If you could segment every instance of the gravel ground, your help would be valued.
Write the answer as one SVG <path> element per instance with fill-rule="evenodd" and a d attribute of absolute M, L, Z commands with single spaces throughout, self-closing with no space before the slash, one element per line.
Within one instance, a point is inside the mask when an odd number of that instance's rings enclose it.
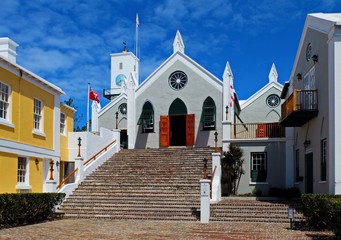
<path fill-rule="evenodd" d="M 114 221 L 70 219 L 63 219 L 61 220 L 53 221 L 37 224 L 5 229 L 0 230 L 0 239 L 56 239 L 70 240 L 101 239 L 315 239 L 335 239 L 333 233 L 328 231 L 321 232 L 311 231 L 288 230 L 289 225 L 276 224 L 216 223 L 202 224 L 198 222 L 176 222 L 154 221 Z"/>

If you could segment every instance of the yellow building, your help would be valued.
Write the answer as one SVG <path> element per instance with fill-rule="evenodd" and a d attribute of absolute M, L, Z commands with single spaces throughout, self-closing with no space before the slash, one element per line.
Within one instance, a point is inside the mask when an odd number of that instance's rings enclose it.
<path fill-rule="evenodd" d="M 60 163 L 61 159 L 67 159 L 67 135 L 68 131 L 72 131 L 74 109 L 60 104 L 60 97 L 65 94 L 61 89 L 22 67 L 16 64 L 16 50 L 17 44 L 8 38 L 0 38 L 0 193 L 29 192 L 54 192 L 60 176 Z M 55 170 L 50 172 L 51 167 Z"/>

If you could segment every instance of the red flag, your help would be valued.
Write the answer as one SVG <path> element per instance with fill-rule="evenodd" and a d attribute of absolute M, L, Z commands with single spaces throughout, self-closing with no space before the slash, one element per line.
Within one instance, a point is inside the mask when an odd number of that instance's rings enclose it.
<path fill-rule="evenodd" d="M 231 109 L 231 107 L 232 107 L 235 100 L 234 95 L 234 90 L 232 85 L 230 85 L 230 88 L 229 93 L 230 99 L 228 100 L 230 104 L 229 103 Z"/>
<path fill-rule="evenodd" d="M 90 86 L 89 95 L 89 99 L 92 100 L 93 100 L 99 103 L 100 102 L 99 98 L 100 94 L 94 91 L 93 90 Z"/>

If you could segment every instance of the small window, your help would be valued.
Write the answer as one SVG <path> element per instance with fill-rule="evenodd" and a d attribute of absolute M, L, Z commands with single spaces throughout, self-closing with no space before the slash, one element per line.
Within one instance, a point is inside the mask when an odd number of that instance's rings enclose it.
<path fill-rule="evenodd" d="M 43 106 L 42 101 L 38 100 L 39 99 L 34 99 L 34 129 L 37 130 L 42 131 L 42 110 Z"/>
<path fill-rule="evenodd" d="M 321 160 L 320 177 L 320 181 L 326 181 L 327 179 L 327 147 L 327 141 L 328 140 L 325 139 L 321 140 Z"/>
<path fill-rule="evenodd" d="M 9 121 L 9 105 L 10 105 L 9 101 L 10 91 L 10 87 L 7 85 L 1 82 L 0 83 L 0 119 L 1 119 Z"/>
<path fill-rule="evenodd" d="M 61 113 L 60 116 L 60 133 L 64 135 L 65 135 L 66 129 L 66 115 L 65 113 Z"/>
<path fill-rule="evenodd" d="M 297 149 L 295 153 L 295 181 L 298 182 L 300 181 L 299 172 L 299 149 Z"/>
<path fill-rule="evenodd" d="M 267 178 L 267 157 L 266 152 L 258 152 L 254 153 L 251 153 L 251 181 L 254 182 L 266 182 Z"/>
<path fill-rule="evenodd" d="M 22 183 L 20 184 L 26 183 L 27 179 L 26 174 L 27 176 L 27 158 L 23 157 L 18 157 L 18 174 L 17 179 L 18 183 Z"/>
<path fill-rule="evenodd" d="M 203 128 L 203 130 L 214 130 L 216 126 L 216 109 L 215 104 L 212 98 L 210 97 L 208 97 L 204 102 L 202 110 L 201 120 Z"/>
<path fill-rule="evenodd" d="M 122 70 L 123 68 L 123 63 L 121 61 L 119 64 L 119 69 Z"/>
<path fill-rule="evenodd" d="M 137 124 L 141 126 L 142 128 L 142 133 L 147 133 L 154 132 L 154 113 L 153 108 L 150 102 L 146 102 L 143 107 L 142 112 L 139 119 Z"/>

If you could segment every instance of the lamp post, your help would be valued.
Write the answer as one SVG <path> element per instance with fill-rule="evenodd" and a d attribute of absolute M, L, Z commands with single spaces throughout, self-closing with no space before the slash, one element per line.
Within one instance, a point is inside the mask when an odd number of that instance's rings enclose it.
<path fill-rule="evenodd" d="M 53 175 L 54 168 L 53 170 L 54 163 L 52 159 L 49 164 L 50 166 L 50 176 L 49 180 L 54 180 Z"/>
<path fill-rule="evenodd" d="M 215 139 L 214 138 L 215 144 L 215 152 L 218 152 L 217 141 L 218 143 L 218 137 L 217 139 L 218 134 L 217 131 L 214 133 Z"/>
<path fill-rule="evenodd" d="M 82 140 L 79 136 L 78 141 L 78 153 L 77 157 L 81 157 L 80 152 L 81 142 Z"/>
<path fill-rule="evenodd" d="M 227 106 L 225 107 L 226 111 L 226 120 L 228 120 L 228 111 L 229 107 Z"/>
<path fill-rule="evenodd" d="M 117 112 L 115 113 L 116 117 L 116 129 L 118 129 L 118 114 L 120 113 Z"/>
<path fill-rule="evenodd" d="M 205 157 L 203 161 L 204 165 L 204 179 L 207 179 L 207 160 Z"/>

